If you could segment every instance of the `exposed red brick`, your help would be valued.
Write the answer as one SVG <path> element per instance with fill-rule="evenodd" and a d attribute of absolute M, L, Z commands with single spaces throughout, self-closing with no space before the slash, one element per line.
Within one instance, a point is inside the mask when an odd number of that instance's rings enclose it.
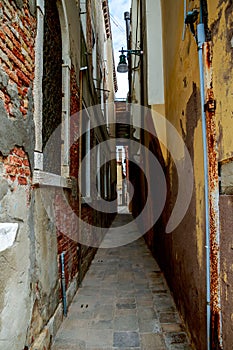
<path fill-rule="evenodd" d="M 6 36 L 3 32 L 3 31 L 0 30 L 0 38 L 4 40 L 5 41 Z"/>
<path fill-rule="evenodd" d="M 26 109 L 22 106 L 20 106 L 20 110 L 23 115 L 26 115 L 27 113 L 27 109 Z"/>
<path fill-rule="evenodd" d="M 27 178 L 20 176 L 18 178 L 18 183 L 21 185 L 27 185 Z"/>
<path fill-rule="evenodd" d="M 18 38 L 16 38 L 14 34 L 9 30 L 8 26 L 5 25 L 3 28 L 5 34 L 6 33 L 9 39 L 11 40 L 15 47 L 16 47 L 20 50 L 21 50 L 21 46 Z"/>
<path fill-rule="evenodd" d="M 31 175 L 30 169 L 29 168 L 25 168 L 24 171 L 25 176 L 28 177 Z"/>
<path fill-rule="evenodd" d="M 1 40 L 0 41 L 0 47 L 5 53 L 8 57 L 17 67 L 22 68 L 22 64 L 15 56 L 9 48 L 7 48 L 5 43 Z"/>
<path fill-rule="evenodd" d="M 20 78 L 22 80 L 25 85 L 29 86 L 31 81 L 26 77 L 26 76 L 21 70 L 17 69 L 16 72 L 16 73 L 19 79 Z"/>
<path fill-rule="evenodd" d="M 10 155 L 9 158 L 9 163 L 12 164 L 22 166 L 22 160 L 19 158 L 15 156 Z"/>
<path fill-rule="evenodd" d="M 16 146 L 13 150 L 13 153 L 19 157 L 26 158 L 26 154 L 22 148 L 17 148 Z"/>
<path fill-rule="evenodd" d="M 27 95 L 28 89 L 28 88 L 23 87 L 23 88 L 18 86 L 18 91 L 21 96 L 24 97 Z"/>
<path fill-rule="evenodd" d="M 19 34 L 21 38 L 21 40 L 23 40 L 27 46 L 33 48 L 34 43 L 34 39 L 29 36 L 27 36 L 24 32 L 19 26 L 17 23 L 13 23 L 12 26 Z"/>
<path fill-rule="evenodd" d="M 29 161 L 26 159 L 23 160 L 23 165 L 28 167 L 29 165 Z"/>
<path fill-rule="evenodd" d="M 16 166 L 12 165 L 6 165 L 5 170 L 6 168 L 6 173 L 9 174 L 14 175 L 14 176 L 18 174 L 18 168 Z"/>
<path fill-rule="evenodd" d="M 25 57 L 16 49 L 18 48 L 14 48 L 12 51 L 16 58 L 17 57 L 24 65 L 25 61 Z"/>
<path fill-rule="evenodd" d="M 12 71 L 8 68 L 4 68 L 10 79 L 17 84 L 18 84 L 19 81 L 17 75 L 15 74 L 17 73 Z"/>
<path fill-rule="evenodd" d="M 30 176 L 30 169 L 28 168 L 19 168 L 19 173 L 21 176 L 28 177 Z"/>
<path fill-rule="evenodd" d="M 8 102 L 9 104 L 11 100 L 10 99 L 9 95 L 5 94 L 4 97 L 4 102 L 8 104 Z"/>

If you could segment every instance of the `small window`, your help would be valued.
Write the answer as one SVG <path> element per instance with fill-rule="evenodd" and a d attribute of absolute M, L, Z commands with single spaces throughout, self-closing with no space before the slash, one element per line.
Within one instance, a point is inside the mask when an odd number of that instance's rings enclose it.
<path fill-rule="evenodd" d="M 44 157 L 43 171 L 54 173 L 60 175 L 61 173 L 61 135 L 62 113 L 62 40 L 59 16 L 55 1 L 47 0 L 45 3 L 44 28 L 43 62 L 43 77 L 42 81 L 43 101 L 42 138 Z"/>
<path fill-rule="evenodd" d="M 91 184 L 91 169 L 90 148 L 90 119 L 88 114 L 86 110 L 83 110 L 82 115 L 82 141 L 81 139 L 82 147 L 82 169 L 81 174 L 82 182 L 81 180 L 82 186 L 81 191 L 82 197 L 90 197 L 91 193 L 90 182 Z M 85 156 L 85 161 L 83 161 L 83 160 Z"/>

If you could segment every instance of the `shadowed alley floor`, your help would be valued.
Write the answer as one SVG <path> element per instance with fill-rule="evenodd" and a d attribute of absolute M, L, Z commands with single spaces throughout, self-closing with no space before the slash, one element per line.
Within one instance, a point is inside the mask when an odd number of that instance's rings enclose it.
<path fill-rule="evenodd" d="M 145 243 L 143 237 L 132 243 L 121 247 L 105 249 L 99 249 L 83 281 L 82 286 L 77 292 L 69 309 L 68 315 L 58 332 L 51 350 L 109 350 L 115 349 L 172 350 L 192 350 L 188 339 L 163 275 L 158 265 L 152 256 Z M 118 215 L 113 225 L 115 227 L 128 222 L 129 215 Z"/>

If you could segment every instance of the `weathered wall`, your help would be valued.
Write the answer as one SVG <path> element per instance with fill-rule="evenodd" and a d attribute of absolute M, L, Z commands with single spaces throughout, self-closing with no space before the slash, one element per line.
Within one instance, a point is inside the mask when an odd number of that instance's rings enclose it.
<path fill-rule="evenodd" d="M 81 48 L 79 17 L 79 4 L 74 0 L 63 1 L 67 8 L 64 14 L 61 2 L 45 0 L 45 9 L 41 1 L 36 9 L 36 2 L 32 0 L 19 1 L 3 0 L 0 4 L 0 121 L 1 125 L 0 132 L 0 260 L 2 268 L 0 274 L 0 348 L 13 349 L 49 350 L 53 336 L 62 322 L 63 314 L 61 292 L 61 277 L 60 256 L 65 250 L 65 271 L 67 294 L 67 304 L 69 305 L 96 251 L 95 248 L 82 246 L 81 253 L 76 237 L 72 236 L 75 225 L 66 214 L 60 194 L 64 194 L 75 213 L 90 224 L 108 227 L 112 219 L 94 211 L 86 204 L 81 204 L 81 214 L 77 183 L 79 156 L 79 141 L 77 137 L 80 124 L 78 113 L 80 109 L 80 83 L 79 70 L 82 60 L 87 64 L 85 47 Z M 48 185 L 40 187 L 33 177 L 35 140 L 43 139 L 43 148 L 55 129 L 61 122 L 65 103 L 69 105 L 70 115 L 74 116 L 71 131 L 70 167 L 69 172 L 73 185 L 72 189 L 65 189 Z M 48 177 L 54 178 L 53 173 L 61 174 L 61 144 L 59 135 L 58 143 L 50 149 L 49 162 L 37 162 L 36 172 L 46 170 L 52 172 Z M 97 102 L 97 92 L 93 90 L 94 83 L 89 79 L 92 75 L 92 70 L 90 65 L 90 75 L 86 82 L 86 99 L 88 106 Z M 35 41 L 42 33 L 44 27 L 44 43 L 39 60 L 35 45 Z M 40 79 L 34 80 L 36 55 L 38 65 L 37 70 L 44 76 L 40 87 Z M 104 25 L 100 18 L 96 30 L 102 39 L 104 36 Z M 100 143 L 107 135 L 106 128 L 97 131 Z M 91 147 L 96 145 L 97 136 L 91 132 Z M 102 9 L 99 3 L 95 3 L 100 17 Z M 68 30 L 70 43 L 63 42 Z M 98 50 L 103 53 L 103 39 Z M 113 79 L 111 78 L 109 88 L 113 89 Z M 39 94 L 43 103 L 38 102 L 39 97 L 34 94 Z M 92 236 L 94 230 L 85 233 Z M 64 101 L 66 96 L 70 96 L 70 100 Z M 43 55 L 43 65 L 39 66 Z M 44 19 L 45 25 L 39 28 Z M 35 99 L 38 105 L 34 108 Z M 69 44 L 71 49 L 66 51 Z M 63 74 L 69 70 L 70 74 Z"/>
<path fill-rule="evenodd" d="M 163 30 L 164 66 L 165 100 L 165 116 L 175 127 L 183 139 L 188 149 L 193 164 L 194 180 L 194 185 L 192 199 L 188 210 L 183 220 L 173 232 L 165 235 L 160 222 L 155 226 L 153 246 L 160 263 L 166 274 L 168 282 L 172 290 L 180 312 L 189 329 L 196 347 L 204 350 L 206 346 L 206 327 L 205 250 L 203 171 L 203 164 L 201 124 L 200 90 L 197 45 L 193 36 L 188 28 L 186 28 L 185 40 L 181 41 L 184 21 L 183 6 L 183 0 L 173 4 L 169 1 L 162 1 Z M 174 206 L 179 188 L 176 168 L 168 149 L 165 173 L 167 177 L 168 191 L 167 201 L 162 219 L 164 230 Z M 199 1 L 192 1 L 192 8 L 199 7 Z M 183 150 L 180 148 L 180 159 L 183 159 Z M 168 135 L 167 146 L 171 142 Z"/>
<path fill-rule="evenodd" d="M 175 204 L 179 188 L 177 169 L 169 151 L 169 146 L 173 141 L 173 136 L 166 132 L 165 124 L 158 128 L 155 115 L 148 115 L 142 119 L 151 129 L 155 128 L 158 138 L 167 136 L 166 149 L 148 134 L 141 132 L 141 141 L 160 159 L 162 149 L 164 171 L 167 179 L 168 196 L 163 214 L 154 227 L 146 236 L 147 243 L 158 259 L 165 272 L 180 312 L 189 329 L 197 349 L 206 349 L 206 252 L 203 155 L 200 88 L 199 66 L 196 39 L 187 25 L 183 41 L 184 19 L 184 2 L 181 0 L 174 2 L 161 0 L 163 32 L 163 53 L 165 100 L 165 112 L 162 105 L 152 105 L 150 109 L 165 116 L 176 129 L 187 147 L 193 164 L 194 184 L 191 203 L 183 220 L 171 234 L 165 234 L 165 228 Z M 232 130 L 232 53 L 233 47 L 232 14 L 233 6 L 232 1 L 217 0 L 187 1 L 187 11 L 197 8 L 200 13 L 200 3 L 203 7 L 203 18 L 208 43 L 204 45 L 203 55 L 205 99 L 205 107 L 209 168 L 209 204 L 211 288 L 211 349 L 221 349 L 221 335 L 220 318 L 222 309 L 223 320 L 223 348 L 230 349 L 231 329 L 229 324 L 233 311 L 230 305 L 232 298 L 230 291 L 232 280 L 230 276 L 231 243 L 232 227 L 231 221 L 232 213 L 231 196 L 233 192 L 233 153 Z M 150 55 L 157 40 L 146 41 L 147 30 L 152 36 L 156 26 L 148 20 L 147 1 L 142 8 L 142 42 L 145 53 L 141 60 L 141 104 L 149 105 L 151 89 L 155 92 L 162 87 L 162 83 L 154 80 L 149 88 L 148 86 L 150 79 L 147 74 L 150 63 Z M 135 5 L 133 0 L 133 29 L 136 22 Z M 153 209 L 156 205 L 156 198 L 152 195 L 151 203 Z M 182 146 L 178 158 L 182 161 L 184 154 Z M 222 308 L 219 304 L 220 286 L 222 299 Z M 139 94 L 139 85 L 134 90 Z M 134 94 L 135 102 L 140 98 Z M 194 24 L 194 30 L 196 35 L 196 24 Z M 141 189 L 145 187 L 142 180 Z M 142 192 L 140 198 L 146 197 Z M 137 202 L 135 208 L 140 209 Z M 149 167 L 146 159 L 144 164 Z M 219 223 L 222 228 L 219 233 Z M 199 15 L 196 22 L 200 21 Z"/>
<path fill-rule="evenodd" d="M 35 8 L 33 2 L 25 2 L 1 1 L 0 6 L 1 19 L 0 32 L 0 119 L 1 123 L 0 134 L 0 217 L 0 222 L 5 223 L 6 229 L 0 224 L 1 251 L 0 256 L 1 263 L 0 322 L 0 347 L 7 349 L 19 348 L 23 349 L 25 344 L 32 306 L 32 287 L 31 283 L 32 265 L 31 258 L 32 252 L 31 241 L 33 241 L 31 229 L 31 181 L 33 161 L 34 137 L 32 85 L 34 74 L 34 48 L 36 21 L 34 15 Z M 17 227 L 13 239 L 10 243 L 10 229 L 14 223 Z M 3 243 L 7 237 L 9 244 L 4 247 Z"/>
<path fill-rule="evenodd" d="M 33 121 L 31 117 L 33 108 L 32 97 L 32 82 L 34 75 L 34 51 L 35 29 L 36 24 L 35 19 L 29 10 L 28 6 L 18 8 L 14 2 L 4 1 L 0 3 L 1 15 L 0 40 L 0 56 L 1 60 L 0 73 L 0 86 L 1 92 L 0 107 L 1 117 L 0 146 L 2 154 L 9 154 L 16 144 L 27 148 L 27 152 L 32 156 L 33 146 Z M 5 130 L 11 130 L 10 135 L 6 135 Z"/>
<path fill-rule="evenodd" d="M 232 255 L 233 243 L 232 239 L 233 215 L 232 216 L 233 208 L 233 199 L 232 195 L 229 196 L 225 195 L 220 197 L 220 205 L 221 227 L 221 267 L 221 281 L 222 285 L 221 289 L 222 307 L 223 331 L 223 349 L 229 349 L 232 347 L 233 331 L 232 322 L 233 308 L 232 310 L 233 299 L 232 284 L 233 286 L 232 269 Z"/>
<path fill-rule="evenodd" d="M 211 36 L 213 44 L 213 58 L 212 62 L 213 66 L 213 83 L 215 98 L 217 102 L 216 117 L 217 121 L 219 144 L 218 142 L 219 161 L 227 160 L 233 157 L 232 132 L 232 97 L 231 92 L 233 88 L 233 83 L 231 78 L 233 69 L 232 59 L 233 55 L 233 44 L 232 39 L 233 35 L 232 26 L 233 19 L 232 17 L 233 5 L 231 1 L 214 0 L 212 1 L 208 1 L 209 25 L 211 32 Z"/>
<path fill-rule="evenodd" d="M 165 116 L 176 128 L 182 137 L 188 149 L 193 163 L 194 177 L 194 186 L 192 200 L 185 217 L 176 230 L 165 237 L 158 225 L 155 228 L 155 251 L 165 271 L 181 313 L 188 326 L 197 348 L 206 349 L 206 292 L 205 233 L 204 212 L 203 153 L 201 123 L 201 109 L 198 59 L 196 41 L 187 27 L 184 41 L 182 41 L 183 19 L 183 5 L 181 1 L 176 6 L 165 0 L 162 5 L 165 85 Z M 232 194 L 232 181 L 233 177 L 232 156 L 233 149 L 232 136 L 232 102 L 229 96 L 232 86 L 232 15 L 232 3 L 224 1 L 208 1 L 208 17 L 204 18 L 209 28 L 207 39 L 211 41 L 207 53 L 207 59 L 203 61 L 206 71 L 206 101 L 211 101 L 212 95 L 216 102 L 216 109 L 206 111 L 209 159 L 210 192 L 211 280 L 212 336 L 212 346 L 218 348 L 219 316 L 218 302 L 217 298 L 219 278 L 218 263 L 218 216 L 219 210 L 218 191 L 223 194 Z M 232 228 L 226 224 L 228 217 L 233 215 L 229 197 L 221 196 L 220 202 L 225 209 L 220 211 L 220 223 L 222 227 L 220 234 L 220 251 L 222 282 L 222 301 L 224 349 L 230 346 L 227 342 L 229 330 L 225 321 L 231 318 L 232 310 L 229 306 L 230 295 L 226 297 L 226 283 L 232 284 L 229 275 L 229 240 L 225 235 L 228 227 L 228 235 L 232 234 Z M 168 198 L 165 210 L 164 224 L 166 223 L 174 206 L 179 187 L 176 170 L 171 157 L 168 152 L 166 172 L 168 183 Z M 192 1 L 192 8 L 199 8 L 199 1 Z M 218 184 L 217 168 L 219 168 L 221 184 Z M 182 149 L 179 157 L 182 158 Z"/>
<path fill-rule="evenodd" d="M 30 268 L 31 264 L 30 259 L 31 252 L 30 241 L 30 194 L 31 172 L 29 166 L 28 157 L 21 147 L 15 147 L 8 156 L 1 156 L 0 161 L 0 190 L 1 194 L 0 199 L 1 208 L 0 219 L 1 223 L 6 223 L 6 231 L 0 223 L 0 243 L 1 250 L 0 254 L 1 268 L 0 280 L 1 285 L 0 292 L 0 307 L 1 311 L 0 326 L 0 347 L 7 349 L 13 349 L 17 343 L 22 349 L 24 347 L 31 307 Z M 4 243 L 5 239 L 10 240 L 10 230 L 13 223 L 17 226 L 13 239 L 8 245 L 4 247 Z M 12 316 L 12 315 L 20 315 L 20 318 L 15 317 L 12 323 Z"/>
<path fill-rule="evenodd" d="M 232 27 L 233 21 L 232 13 L 233 9 L 232 1 L 213 0 L 215 1 L 208 1 L 209 26 L 211 33 L 212 45 L 213 86 L 214 96 L 216 103 L 216 112 L 215 114 L 218 151 L 218 164 L 220 180 L 220 211 L 220 238 L 221 290 L 221 300 L 223 327 L 223 348 L 227 349 L 232 347 L 232 326 L 231 328 L 233 310 L 232 305 L 232 295 L 231 291 L 233 284 L 230 273 L 232 262 L 231 238 L 233 233 L 232 219 L 233 213 L 232 201 L 233 169 L 233 147 L 232 130 L 233 132 L 232 117 L 233 110 L 232 103 L 232 93 L 233 85 L 232 78 L 233 63 L 232 65 L 233 45 L 232 39 L 233 35 Z"/>

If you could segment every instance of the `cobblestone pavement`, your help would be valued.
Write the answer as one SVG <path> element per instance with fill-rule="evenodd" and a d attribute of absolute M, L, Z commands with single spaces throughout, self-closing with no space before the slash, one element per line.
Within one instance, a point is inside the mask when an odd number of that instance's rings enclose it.
<path fill-rule="evenodd" d="M 127 350 L 154 350 L 192 350 L 188 339 L 163 275 L 158 265 L 152 256 L 145 243 L 143 237 L 132 243 L 122 247 L 107 249 L 99 249 L 83 281 L 82 286 L 78 291 L 69 309 L 68 315 L 58 332 L 53 345 L 52 350 Z M 117 221 L 125 220 L 122 215 L 118 215 Z"/>

